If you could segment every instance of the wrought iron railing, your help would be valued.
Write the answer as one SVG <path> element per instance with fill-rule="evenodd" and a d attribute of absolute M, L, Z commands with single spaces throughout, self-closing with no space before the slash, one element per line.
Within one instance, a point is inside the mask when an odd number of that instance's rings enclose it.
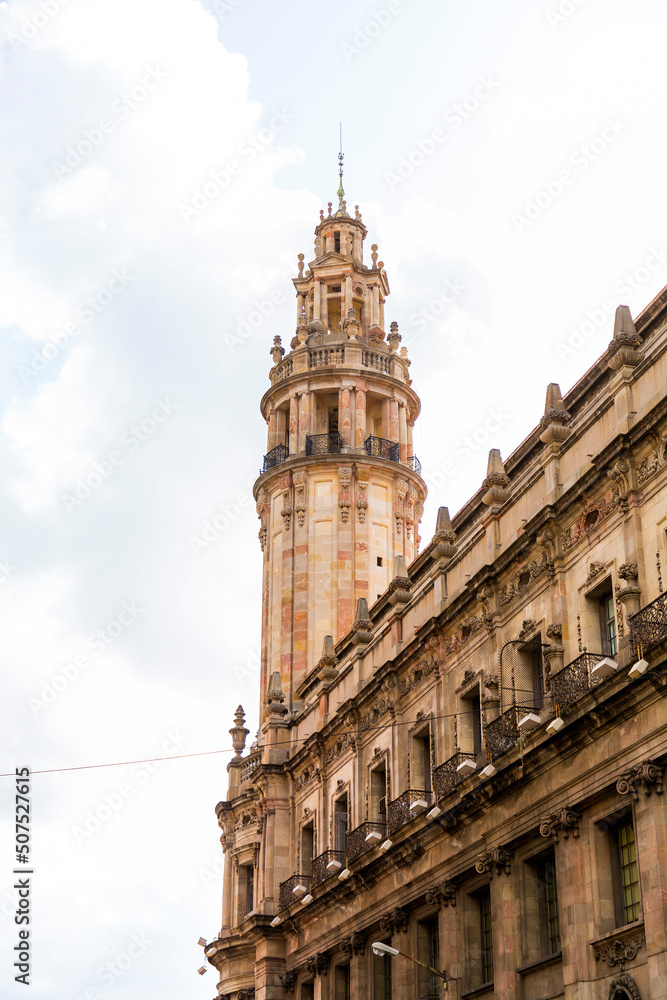
<path fill-rule="evenodd" d="M 380 353 L 364 350 L 362 353 L 362 363 L 364 367 L 371 368 L 386 374 L 391 374 L 391 356 Z"/>
<path fill-rule="evenodd" d="M 285 881 L 279 884 L 279 906 L 281 909 L 285 908 L 302 897 L 297 894 L 294 894 L 293 890 L 297 885 L 301 884 L 305 886 L 307 890 L 310 888 L 311 880 L 311 876 L 296 874 Z"/>
<path fill-rule="evenodd" d="M 270 469 L 275 467 L 287 461 L 289 454 L 289 448 L 285 445 L 279 445 L 275 447 L 264 456 L 262 472 L 266 472 Z"/>
<path fill-rule="evenodd" d="M 433 785 L 436 792 L 440 795 L 449 795 L 463 779 L 461 775 L 457 773 L 457 768 L 464 760 L 477 758 L 475 754 L 471 753 L 458 752 L 442 764 L 433 770 Z"/>
<path fill-rule="evenodd" d="M 379 841 L 371 841 L 365 840 L 370 833 L 378 832 L 384 840 L 386 833 L 386 824 L 381 822 L 364 822 L 347 835 L 346 846 L 346 852 L 348 863 L 352 862 Z"/>
<path fill-rule="evenodd" d="M 519 728 L 519 722 L 529 713 L 541 714 L 544 710 L 541 706 L 520 705 L 511 707 L 485 726 L 485 746 L 494 758 L 508 751 L 518 742 L 521 732 Z"/>
<path fill-rule="evenodd" d="M 338 873 L 345 863 L 345 851 L 327 850 L 321 854 L 312 861 L 312 889 L 328 878 Z M 327 866 L 332 862 L 338 862 L 340 865 L 328 870 Z"/>
<path fill-rule="evenodd" d="M 420 476 L 422 471 L 422 466 L 420 461 L 417 456 L 414 455 L 407 458 L 407 465 L 414 471 Z"/>
<path fill-rule="evenodd" d="M 261 761 L 261 754 L 258 753 L 253 756 L 248 756 L 247 760 L 244 762 L 241 768 L 240 779 L 241 782 L 248 780 L 259 765 Z"/>
<path fill-rule="evenodd" d="M 338 347 L 322 348 L 309 351 L 309 366 L 310 368 L 341 364 L 345 363 L 345 348 L 342 346 Z"/>
<path fill-rule="evenodd" d="M 644 650 L 650 649 L 667 639 L 667 593 L 663 593 L 655 600 L 628 619 L 633 639 L 637 645 L 641 644 Z"/>
<path fill-rule="evenodd" d="M 310 435 L 306 437 L 306 455 L 339 454 L 342 444 L 342 439 L 340 433 L 328 433 L 330 434 Z"/>
<path fill-rule="evenodd" d="M 365 442 L 365 450 L 369 456 L 384 458 L 394 462 L 399 462 L 399 444 L 386 439 L 374 436 L 369 436 Z"/>
<path fill-rule="evenodd" d="M 387 811 L 388 817 L 388 829 L 390 835 L 407 823 L 418 813 L 411 809 L 412 804 L 420 801 L 425 801 L 427 806 L 432 805 L 432 792 L 428 790 L 409 789 L 389 803 Z"/>
<path fill-rule="evenodd" d="M 594 681 L 591 676 L 591 669 L 602 658 L 602 654 L 585 652 L 581 654 L 573 661 L 551 677 L 551 686 L 553 699 L 556 705 L 560 707 L 572 704 L 580 698 L 599 682 Z"/>

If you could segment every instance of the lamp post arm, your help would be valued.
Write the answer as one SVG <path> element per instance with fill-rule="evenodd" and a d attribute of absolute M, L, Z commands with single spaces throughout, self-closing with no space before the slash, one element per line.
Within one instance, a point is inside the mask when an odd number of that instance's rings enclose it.
<path fill-rule="evenodd" d="M 447 976 L 446 971 L 442 972 L 426 964 L 403 952 L 399 950 L 398 954 L 409 959 L 411 961 L 421 967 L 436 975 L 446 983 L 447 983 Z"/>

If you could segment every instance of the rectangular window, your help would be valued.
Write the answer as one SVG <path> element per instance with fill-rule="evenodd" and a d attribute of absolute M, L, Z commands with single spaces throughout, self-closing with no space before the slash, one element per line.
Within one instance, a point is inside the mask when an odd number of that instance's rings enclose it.
<path fill-rule="evenodd" d="M 239 867 L 238 882 L 238 888 L 239 920 L 242 921 L 254 909 L 254 866 L 250 865 L 243 865 Z"/>
<path fill-rule="evenodd" d="M 348 824 L 348 808 L 347 795 L 345 795 L 335 801 L 334 806 L 334 849 L 345 853 Z"/>
<path fill-rule="evenodd" d="M 630 815 L 621 821 L 616 830 L 616 836 L 620 874 L 620 884 L 622 900 L 621 910 L 625 925 L 639 919 L 640 909 L 640 897 L 639 882 L 634 825 Z"/>
<path fill-rule="evenodd" d="M 410 771 L 410 787 L 418 790 L 431 791 L 431 758 L 429 729 L 412 738 L 412 757 Z"/>
<path fill-rule="evenodd" d="M 482 747 L 481 703 L 479 693 L 475 693 L 463 698 L 461 703 L 462 709 L 460 720 L 460 747 L 462 751 L 475 757 L 480 754 Z"/>
<path fill-rule="evenodd" d="M 481 971 L 483 983 L 491 982 L 493 978 L 493 951 L 491 905 L 490 889 L 486 889 L 479 897 L 479 909 L 481 944 Z"/>
<path fill-rule="evenodd" d="M 618 645 L 615 614 L 615 605 L 613 593 L 610 589 L 599 598 L 600 631 L 601 639 L 601 650 L 604 655 L 612 657 L 618 652 Z"/>
<path fill-rule="evenodd" d="M 314 1000 L 314 984 L 311 980 L 310 982 L 305 982 L 301 984 L 300 993 L 300 1000 Z"/>
<path fill-rule="evenodd" d="M 301 836 L 301 850 L 300 869 L 299 873 L 307 876 L 311 874 L 314 854 L 314 825 L 312 821 L 302 827 Z"/>
<path fill-rule="evenodd" d="M 387 954 L 380 956 L 373 956 L 373 1000 L 391 1000 L 392 994 L 392 956 Z M 387 945 L 392 943 L 390 941 L 386 941 Z"/>
<path fill-rule="evenodd" d="M 340 965 L 335 967 L 334 973 L 335 987 L 335 1000 L 350 1000 L 350 965 Z"/>
<path fill-rule="evenodd" d="M 514 681 L 517 704 L 538 711 L 543 707 L 545 693 L 544 666 L 540 635 L 518 647 Z"/>
<path fill-rule="evenodd" d="M 434 969 L 439 970 L 439 925 L 437 916 L 431 919 L 419 922 L 417 926 L 418 938 L 418 954 L 419 960 Z M 438 976 L 419 965 L 418 969 L 419 989 L 419 998 L 438 997 L 441 981 Z"/>
<path fill-rule="evenodd" d="M 339 231 L 334 232 L 334 251 L 340 254 L 341 250 L 341 235 Z"/>
<path fill-rule="evenodd" d="M 540 886 L 541 906 L 541 921 L 543 928 L 543 935 L 545 954 L 554 954 L 560 951 L 560 940 L 555 860 L 553 855 L 537 862 L 537 874 Z"/>
<path fill-rule="evenodd" d="M 371 807 L 369 820 L 379 822 L 386 822 L 386 767 L 384 763 L 382 765 L 373 769 L 370 776 L 371 788 Z"/>

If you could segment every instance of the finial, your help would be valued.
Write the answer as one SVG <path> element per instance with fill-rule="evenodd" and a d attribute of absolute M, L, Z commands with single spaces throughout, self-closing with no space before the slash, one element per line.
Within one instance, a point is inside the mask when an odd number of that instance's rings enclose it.
<path fill-rule="evenodd" d="M 371 244 L 371 256 L 374 270 L 377 266 L 378 250 L 378 244 Z"/>
<path fill-rule="evenodd" d="M 298 257 L 298 269 L 299 277 L 301 278 L 303 277 L 304 263 L 304 254 L 299 252 Z"/>
<path fill-rule="evenodd" d="M 279 364 L 286 351 L 281 345 L 281 337 L 277 334 L 274 338 L 273 345 L 270 350 L 274 363 L 275 364 Z"/>
<path fill-rule="evenodd" d="M 483 483 L 483 487 L 486 491 L 481 501 L 488 506 L 504 503 L 509 495 L 508 488 L 510 481 L 506 473 L 499 449 L 490 449 L 487 468 L 487 475 Z"/>
<path fill-rule="evenodd" d="M 609 367 L 616 371 L 625 366 L 636 367 L 642 359 L 643 353 L 638 350 L 642 342 L 641 338 L 637 331 L 628 306 L 624 305 L 619 305 L 616 310 L 614 324 L 613 338 L 608 347 L 607 355 Z"/>
<path fill-rule="evenodd" d="M 390 325 L 390 331 L 388 339 L 391 351 L 396 352 L 401 341 L 401 336 L 399 332 L 398 324 L 396 321 L 392 321 Z"/>
<path fill-rule="evenodd" d="M 443 506 L 438 509 L 436 524 L 436 530 L 432 540 L 434 547 L 432 554 L 432 558 L 437 559 L 445 558 L 450 559 L 456 553 L 456 535 L 453 530 L 448 508 Z"/>
<path fill-rule="evenodd" d="M 241 757 L 249 730 L 244 726 L 245 718 L 245 712 L 240 704 L 235 713 L 235 726 L 229 732 L 232 738 L 232 743 L 237 757 Z"/>
<path fill-rule="evenodd" d="M 332 202 L 329 202 L 328 205 L 328 217 L 330 218 L 332 215 Z"/>
<path fill-rule="evenodd" d="M 323 223 L 325 218 L 323 210 L 320 210 L 320 223 Z"/>
<path fill-rule="evenodd" d="M 361 221 L 361 215 L 359 205 L 355 205 L 355 219 Z"/>
<path fill-rule="evenodd" d="M 345 208 L 343 182 L 343 162 L 344 156 L 342 146 L 342 121 L 340 124 L 340 144 L 338 157 L 339 167 L 339 187 L 337 193 L 339 201 L 338 211 L 345 214 Z"/>

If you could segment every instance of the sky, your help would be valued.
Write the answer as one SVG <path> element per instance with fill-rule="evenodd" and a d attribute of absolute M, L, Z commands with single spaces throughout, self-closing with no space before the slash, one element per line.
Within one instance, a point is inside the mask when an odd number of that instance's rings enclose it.
<path fill-rule="evenodd" d="M 267 387 L 272 337 L 294 335 L 296 254 L 313 259 L 313 228 L 336 190 L 339 122 L 343 123 L 346 202 L 359 207 L 391 282 L 386 319 L 398 321 L 423 409 L 414 442 L 429 490 L 421 534 L 429 542 L 441 504 L 456 512 L 482 484 L 490 447 L 508 456 L 539 421 L 550 381 L 566 392 L 606 349 L 621 302 L 636 316 L 667 283 L 664 177 L 667 12 L 658 0 L 505 0 L 322 0 L 316 5 L 265 0 L 18 0 L 0 5 L 0 652 L 2 659 L 0 837 L 0 996 L 24 996 L 15 971 L 15 767 L 47 772 L 31 777 L 31 996 L 58 1000 L 211 999 L 217 974 L 196 975 L 205 958 L 196 940 L 215 938 L 221 922 L 222 863 L 214 806 L 226 793 L 234 709 L 242 702 L 252 734 L 257 727 L 261 555 L 252 489 L 267 443 L 258 403 Z"/>

